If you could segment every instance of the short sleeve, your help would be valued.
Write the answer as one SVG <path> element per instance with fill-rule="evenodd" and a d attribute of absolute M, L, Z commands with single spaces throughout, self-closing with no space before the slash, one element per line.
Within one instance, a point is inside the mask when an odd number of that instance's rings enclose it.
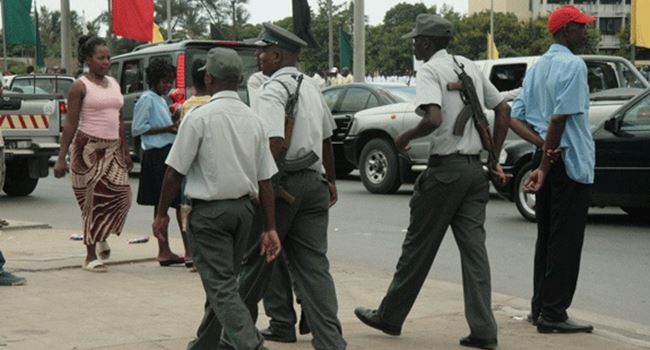
<path fill-rule="evenodd" d="M 479 73 L 481 77 L 482 81 L 483 90 L 484 102 L 485 107 L 489 109 L 493 109 L 502 102 L 504 98 L 498 90 L 487 77 L 483 73 Z"/>
<path fill-rule="evenodd" d="M 522 93 L 519 94 L 514 100 L 512 104 L 511 111 L 511 116 L 515 118 L 520 120 L 525 121 L 526 111 L 526 107 L 523 90 L 522 89 Z"/>
<path fill-rule="evenodd" d="M 165 162 L 169 166 L 173 168 L 178 172 L 184 175 L 186 175 L 198 152 L 202 138 L 202 134 L 197 131 L 202 129 L 195 126 L 197 119 L 186 120 L 186 121 L 179 128 L 178 133 Z"/>
<path fill-rule="evenodd" d="M 285 107 L 288 95 L 281 83 L 274 81 L 270 81 L 265 84 L 263 89 L 255 106 L 255 111 L 262 121 L 266 132 L 269 138 L 277 137 L 284 138 L 285 111 Z"/>
<path fill-rule="evenodd" d="M 136 103 L 134 107 L 132 127 L 132 132 L 133 136 L 138 136 L 144 134 L 151 129 L 151 125 L 150 121 L 152 112 L 154 108 L 154 102 L 150 94 L 143 94 Z"/>
<path fill-rule="evenodd" d="M 420 116 L 424 116 L 424 106 L 434 104 L 442 107 L 442 91 L 438 77 L 428 64 L 426 64 L 416 73 L 416 90 L 415 107 L 416 105 L 415 113 Z"/>
<path fill-rule="evenodd" d="M 560 77 L 556 84 L 555 95 L 555 106 L 553 114 L 558 115 L 572 115 L 584 112 L 584 106 L 588 104 L 587 68 L 585 63 L 580 58 L 576 58 L 567 64 L 563 70 L 564 72 Z"/>
<path fill-rule="evenodd" d="M 268 139 L 265 135 L 262 125 L 260 123 L 260 138 L 258 142 L 257 163 L 257 170 L 258 168 L 257 179 L 258 181 L 262 181 L 270 179 L 278 170 L 275 161 L 271 152 L 269 144 Z"/>

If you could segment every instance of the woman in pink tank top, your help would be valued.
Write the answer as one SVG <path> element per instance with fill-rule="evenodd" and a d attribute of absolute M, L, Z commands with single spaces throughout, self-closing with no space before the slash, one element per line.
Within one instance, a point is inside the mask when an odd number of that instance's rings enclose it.
<path fill-rule="evenodd" d="M 69 167 L 73 190 L 81 211 L 84 230 L 84 242 L 87 252 L 82 266 L 85 270 L 95 272 L 107 272 L 107 266 L 102 262 L 110 257 L 110 248 L 106 240 L 111 233 L 119 235 L 122 231 L 131 202 L 131 192 L 128 180 L 128 173 L 132 166 L 124 133 L 121 111 L 123 103 L 123 98 L 117 81 L 108 75 L 110 68 L 110 53 L 104 40 L 93 36 L 84 36 L 79 39 L 79 56 L 81 67 L 85 63 L 89 68 L 89 72 L 75 81 L 68 95 L 68 113 L 61 139 L 61 147 L 54 171 L 55 177 L 63 177 L 68 169 L 66 158 L 69 149 L 71 150 Z"/>

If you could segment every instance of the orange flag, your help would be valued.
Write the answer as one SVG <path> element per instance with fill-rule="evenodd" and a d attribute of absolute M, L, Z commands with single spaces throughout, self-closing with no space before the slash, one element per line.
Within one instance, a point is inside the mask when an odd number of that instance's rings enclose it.
<path fill-rule="evenodd" d="M 153 40 L 153 31 L 154 5 L 153 0 L 112 0 L 112 11 L 113 33 L 129 39 L 140 41 L 149 42 Z"/>

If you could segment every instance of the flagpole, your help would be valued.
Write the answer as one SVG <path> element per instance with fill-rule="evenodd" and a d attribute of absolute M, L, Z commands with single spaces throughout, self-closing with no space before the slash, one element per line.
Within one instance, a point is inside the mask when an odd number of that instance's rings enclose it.
<path fill-rule="evenodd" d="M 354 51 L 353 60 L 353 76 L 355 82 L 365 82 L 365 28 L 364 17 L 365 13 L 364 8 L 364 0 L 354 0 L 354 20 L 353 24 L 354 34 L 354 44 L 353 53 Z"/>
<path fill-rule="evenodd" d="M 168 25 L 167 32 L 167 40 L 171 41 L 172 39 L 172 29 L 171 10 L 171 0 L 167 0 L 166 4 L 167 16 Z"/>
<path fill-rule="evenodd" d="M 494 37 L 494 0 L 491 0 L 490 21 L 490 35 L 491 39 L 489 44 L 488 53 L 488 59 L 494 59 L 493 54 L 493 48 L 495 40 Z"/>
<path fill-rule="evenodd" d="M 2 13 L 2 17 L 3 39 L 3 60 L 4 68 L 2 73 L 4 74 L 8 69 L 7 55 L 6 34 L 5 19 L 4 2 L 5 0 L 0 0 L 0 5 Z"/>
<path fill-rule="evenodd" d="M 61 66 L 66 69 L 66 72 L 71 73 L 72 69 L 71 61 L 72 55 L 71 33 L 70 12 L 70 5 L 69 0 L 61 0 L 61 58 L 62 62 Z"/>
<path fill-rule="evenodd" d="M 328 40 L 329 38 L 328 45 L 328 59 L 329 69 L 331 69 L 334 65 L 333 42 L 333 35 L 332 12 L 332 0 L 328 0 Z"/>

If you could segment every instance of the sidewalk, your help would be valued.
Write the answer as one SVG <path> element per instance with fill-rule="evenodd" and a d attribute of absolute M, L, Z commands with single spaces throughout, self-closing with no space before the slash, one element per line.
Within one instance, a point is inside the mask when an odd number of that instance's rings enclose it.
<path fill-rule="evenodd" d="M 73 232 L 41 228 L 35 229 L 13 223 L 13 229 L 0 231 L 0 248 L 7 259 L 6 269 L 28 278 L 26 286 L 0 287 L 0 349 L 91 349 L 114 350 L 141 349 L 183 349 L 194 334 L 202 316 L 204 296 L 199 278 L 183 266 L 160 268 L 153 258 L 157 250 L 155 240 L 145 244 L 127 244 L 127 240 L 136 237 L 127 233 L 111 239 L 112 255 L 109 273 L 95 274 L 79 269 L 85 253 L 83 243 L 68 239 Z M 469 332 L 463 315 L 462 286 L 434 280 L 427 281 L 399 337 L 391 337 L 362 325 L 353 314 L 354 307 L 360 305 L 372 307 L 377 306 L 390 281 L 391 275 L 372 273 L 332 261 L 332 273 L 336 284 L 339 303 L 339 314 L 349 349 L 461 349 L 457 340 Z M 499 328 L 499 349 L 562 349 L 627 350 L 650 349 L 650 326 L 637 324 L 572 309 L 572 316 L 595 325 L 594 334 L 562 335 L 541 335 L 525 321 L 529 301 L 494 293 L 493 304 Z M 299 336 L 298 344 L 265 343 L 270 349 L 285 350 L 311 349 L 311 336 Z M 181 240 L 172 240 L 172 246 L 180 252 Z M 257 326 L 266 327 L 267 319 L 260 319 Z"/>

